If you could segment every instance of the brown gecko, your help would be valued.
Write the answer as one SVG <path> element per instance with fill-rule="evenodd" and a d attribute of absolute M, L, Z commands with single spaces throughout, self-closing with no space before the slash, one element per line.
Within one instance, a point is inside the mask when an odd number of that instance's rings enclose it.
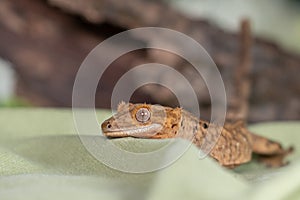
<path fill-rule="evenodd" d="M 159 105 L 141 104 L 127 104 L 123 102 L 120 103 L 116 114 L 103 122 L 101 126 L 103 134 L 109 138 L 122 137 L 133 137 L 142 138 L 161 139 L 178 137 L 190 140 L 198 147 L 205 148 L 205 144 L 214 144 L 209 155 L 215 159 L 222 165 L 231 168 L 250 161 L 252 157 L 252 152 L 264 156 L 269 160 L 273 158 L 269 165 L 278 166 L 284 165 L 283 158 L 293 150 L 292 147 L 285 149 L 277 142 L 268 139 L 254 134 L 249 131 L 242 122 L 237 122 L 233 124 L 226 123 L 221 127 L 203 120 L 200 120 L 188 112 L 181 108 L 176 108 L 164 107 Z"/>

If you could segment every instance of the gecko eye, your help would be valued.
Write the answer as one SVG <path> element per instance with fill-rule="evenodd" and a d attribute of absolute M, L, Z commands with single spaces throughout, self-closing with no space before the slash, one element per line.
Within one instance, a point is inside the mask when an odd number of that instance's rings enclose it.
<path fill-rule="evenodd" d="M 141 108 L 137 111 L 136 116 L 137 121 L 142 122 L 143 122 L 143 123 L 148 121 L 150 119 L 150 115 L 151 115 L 148 109 L 146 108 Z"/>

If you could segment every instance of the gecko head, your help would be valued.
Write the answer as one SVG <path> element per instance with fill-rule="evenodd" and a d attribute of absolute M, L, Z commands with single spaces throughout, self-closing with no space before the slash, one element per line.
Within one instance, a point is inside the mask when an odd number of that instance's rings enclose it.
<path fill-rule="evenodd" d="M 164 107 L 159 105 L 143 104 L 137 104 L 127 103 L 121 102 L 118 107 L 116 114 L 110 118 L 104 121 L 101 126 L 103 134 L 108 137 L 112 138 L 117 137 L 129 137 L 127 136 L 142 138 L 170 138 L 175 136 L 180 125 L 181 115 L 181 108 L 176 108 Z"/>

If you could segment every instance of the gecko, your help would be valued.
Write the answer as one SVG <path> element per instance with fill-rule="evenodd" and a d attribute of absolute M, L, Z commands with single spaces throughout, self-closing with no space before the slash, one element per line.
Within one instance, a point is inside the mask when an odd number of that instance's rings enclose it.
<path fill-rule="evenodd" d="M 118 106 L 116 114 L 104 121 L 101 125 L 102 132 L 106 137 L 110 138 L 133 137 L 137 138 L 160 139 L 176 138 L 177 137 L 190 140 L 199 148 L 211 147 L 209 155 L 222 165 L 229 168 L 233 168 L 241 164 L 250 162 L 254 153 L 266 158 L 267 164 L 271 167 L 275 167 L 282 166 L 286 164 L 283 160 L 285 156 L 293 151 L 293 147 L 284 149 L 280 143 L 255 134 L 251 132 L 247 129 L 245 124 L 241 121 L 234 123 L 225 123 L 222 127 L 204 120 L 199 119 L 189 112 L 179 107 L 174 108 L 157 105 L 147 104 L 136 104 L 121 102 Z"/>

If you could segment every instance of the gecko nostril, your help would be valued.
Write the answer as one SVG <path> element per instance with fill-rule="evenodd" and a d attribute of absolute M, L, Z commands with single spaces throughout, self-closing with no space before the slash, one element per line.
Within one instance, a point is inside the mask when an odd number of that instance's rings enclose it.
<path fill-rule="evenodd" d="M 107 125 L 108 130 L 109 129 L 113 126 L 109 123 Z"/>

